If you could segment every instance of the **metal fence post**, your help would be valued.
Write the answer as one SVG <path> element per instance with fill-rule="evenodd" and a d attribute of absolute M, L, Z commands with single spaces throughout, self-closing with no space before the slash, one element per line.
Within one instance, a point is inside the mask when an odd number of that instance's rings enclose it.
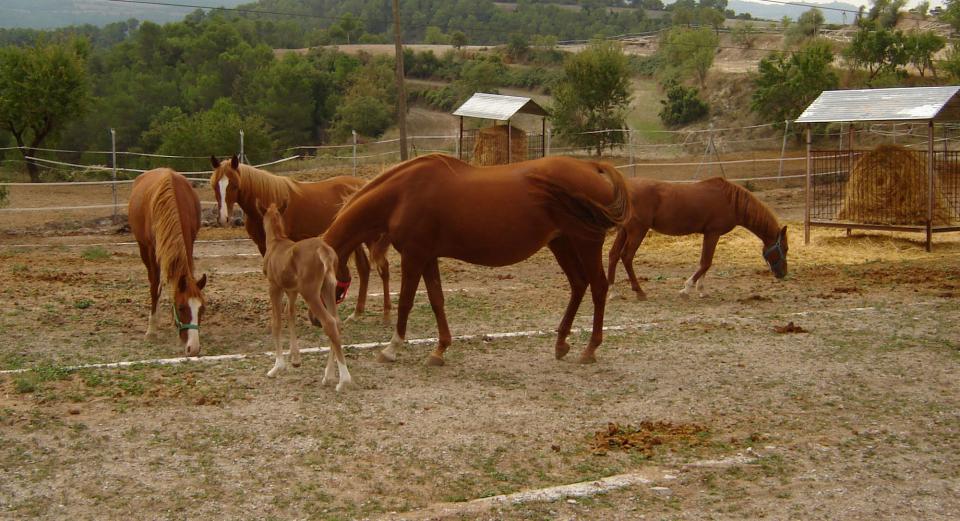
<path fill-rule="evenodd" d="M 240 161 L 246 163 L 245 157 L 244 144 L 244 132 L 241 128 L 239 132 L 240 138 L 240 152 L 239 157 Z"/>
<path fill-rule="evenodd" d="M 547 128 L 545 138 L 544 136 L 545 142 L 545 156 L 549 156 L 551 152 L 550 150 L 551 146 L 552 128 Z"/>
<path fill-rule="evenodd" d="M 783 174 L 785 150 L 789 131 L 790 120 L 785 120 L 785 125 L 782 143 L 781 153 L 778 172 L 778 178 L 782 178 Z"/>
<path fill-rule="evenodd" d="M 112 174 L 112 183 L 113 215 L 113 222 L 116 223 L 118 219 L 118 205 L 117 182 L 117 170 L 116 137 L 115 129 L 110 128 L 111 140 Z"/>
<path fill-rule="evenodd" d="M 353 143 L 352 151 L 353 159 L 352 158 L 353 164 L 353 175 L 355 176 L 357 175 L 358 161 L 357 147 L 358 143 L 357 134 L 355 130 L 351 130 Z"/>

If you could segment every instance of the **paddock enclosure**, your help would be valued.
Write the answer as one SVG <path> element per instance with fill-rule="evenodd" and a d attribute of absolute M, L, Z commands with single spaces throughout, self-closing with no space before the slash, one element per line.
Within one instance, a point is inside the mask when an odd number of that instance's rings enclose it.
<path fill-rule="evenodd" d="M 181 363 L 139 363 L 117 368 L 73 368 L 89 364 L 175 358 L 180 353 L 172 326 L 162 328 L 159 341 L 146 342 L 146 282 L 131 234 L 102 216 L 64 215 L 60 223 L 28 214 L 3 214 L 0 238 L 0 518 L 9 519 L 799 519 L 956 519 L 960 503 L 960 233 L 938 234 L 931 254 L 919 234 L 819 229 L 807 246 L 799 239 L 804 219 L 805 192 L 796 185 L 767 183 L 757 193 L 790 229 L 790 276 L 777 282 L 761 259 L 761 242 L 741 228 L 721 238 L 702 299 L 680 297 L 683 281 L 698 263 L 700 237 L 647 236 L 635 260 L 649 300 L 637 303 L 621 273 L 606 310 L 607 331 L 593 366 L 553 360 L 554 332 L 569 291 L 564 276 L 547 249 L 518 265 L 493 270 L 442 259 L 440 268 L 454 341 L 441 368 L 424 365 L 434 342 L 411 343 L 393 364 L 379 364 L 369 343 L 388 342 L 393 330 L 380 323 L 378 298 L 369 298 L 367 315 L 342 327 L 348 362 L 356 387 L 339 393 L 321 385 L 326 354 L 305 353 L 303 365 L 271 380 L 264 375 L 272 364 L 268 293 L 257 248 L 241 228 L 215 228 L 209 204 L 195 250 L 198 274 L 207 273 L 202 358 Z M 434 318 L 421 284 L 411 316 L 408 340 L 436 337 Z M 575 351 L 587 342 L 592 306 L 584 299 L 570 341 Z M 300 320 L 300 348 L 327 346 L 324 333 Z M 62 202 L 84 198 L 68 191 L 93 188 L 63 187 Z M 345 319 L 356 296 L 353 291 L 339 310 Z M 213 200 L 207 184 L 196 185 L 204 202 Z M 399 273 L 398 254 L 390 252 L 393 274 Z"/>

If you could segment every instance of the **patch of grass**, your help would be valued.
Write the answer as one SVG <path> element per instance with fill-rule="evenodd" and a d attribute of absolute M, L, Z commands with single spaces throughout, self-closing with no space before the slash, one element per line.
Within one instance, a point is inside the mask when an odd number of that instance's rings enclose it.
<path fill-rule="evenodd" d="M 33 393 L 40 389 L 44 383 L 54 381 L 69 379 L 70 371 L 62 367 L 51 365 L 42 365 L 34 369 L 18 374 L 13 378 L 15 391 L 20 394 L 28 394 Z"/>
<path fill-rule="evenodd" d="M 89 261 L 95 261 L 107 259 L 111 256 L 107 250 L 100 246 L 95 246 L 84 249 L 81 255 L 82 258 Z"/>
<path fill-rule="evenodd" d="M 93 302 L 91 299 L 84 298 L 76 300 L 73 304 L 74 308 L 79 309 L 86 309 L 92 306 Z"/>
<path fill-rule="evenodd" d="M 28 268 L 26 264 L 20 263 L 16 263 L 11 266 L 11 272 L 15 274 L 19 274 L 28 271 Z"/>

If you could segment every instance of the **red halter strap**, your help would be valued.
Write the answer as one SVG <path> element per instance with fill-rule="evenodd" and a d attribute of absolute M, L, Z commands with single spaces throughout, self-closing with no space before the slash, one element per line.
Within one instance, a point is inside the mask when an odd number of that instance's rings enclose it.
<path fill-rule="evenodd" d="M 338 280 L 337 285 L 337 292 L 336 303 L 338 304 L 342 303 L 345 299 L 351 282 L 349 281 L 343 282 Z"/>

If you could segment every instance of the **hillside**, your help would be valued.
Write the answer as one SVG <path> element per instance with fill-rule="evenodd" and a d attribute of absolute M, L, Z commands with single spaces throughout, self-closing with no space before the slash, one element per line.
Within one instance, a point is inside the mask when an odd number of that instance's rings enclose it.
<path fill-rule="evenodd" d="M 76 25 L 90 24 L 100 26 L 133 18 L 143 21 L 147 20 L 159 23 L 173 22 L 181 20 L 195 8 L 189 7 L 176 7 L 114 2 L 107 0 L 4 0 L 0 5 L 0 28 L 23 28 L 46 29 Z M 231 7 L 241 4 L 244 0 L 190 0 L 191 5 L 215 7 Z"/>

